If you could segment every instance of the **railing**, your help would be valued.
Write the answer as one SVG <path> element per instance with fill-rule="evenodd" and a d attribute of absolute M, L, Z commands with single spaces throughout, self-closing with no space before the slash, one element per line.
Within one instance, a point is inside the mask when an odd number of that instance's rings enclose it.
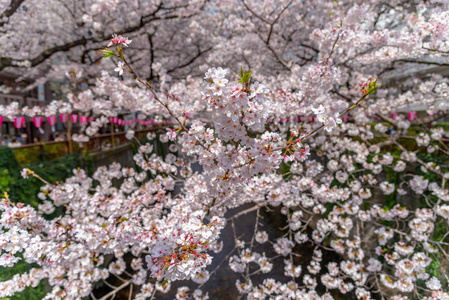
<path fill-rule="evenodd" d="M 114 147 L 128 143 L 129 141 L 125 136 L 126 132 L 120 132 L 112 134 L 102 134 L 90 137 L 90 140 L 87 142 L 82 144 L 87 151 L 91 152 L 95 152 L 104 150 L 108 150 Z"/>
<path fill-rule="evenodd" d="M 89 142 L 83 143 L 83 148 L 90 152 L 95 152 L 99 151 L 108 150 L 114 147 L 130 143 L 130 142 L 126 137 L 126 132 L 117 132 L 112 134 L 110 133 L 106 134 L 102 134 L 90 137 Z M 135 130 L 135 137 L 140 139 L 149 132 L 155 132 L 160 128 L 155 127 L 141 130 Z"/>
<path fill-rule="evenodd" d="M 114 133 L 102 134 L 91 137 L 88 142 L 78 142 L 65 140 L 63 141 L 51 141 L 39 143 L 24 144 L 23 146 L 13 148 L 13 150 L 19 163 L 27 163 L 45 160 L 49 160 L 63 156 L 68 153 L 70 153 L 70 149 L 72 149 L 72 153 L 80 153 L 84 151 L 91 152 L 105 151 L 121 145 L 129 144 L 130 142 L 126 137 L 126 132 L 116 132 Z M 158 130 L 158 126 L 141 130 L 136 130 L 135 135 L 139 140 L 141 138 L 149 132 L 154 132 Z"/>
<path fill-rule="evenodd" d="M 25 106 L 32 107 L 41 105 L 44 102 L 36 98 L 29 97 L 18 95 L 0 94 L 0 105 L 8 105 L 12 103 L 13 102 L 18 102 L 20 106 L 27 105 Z"/>
<path fill-rule="evenodd" d="M 29 107 L 31 108 L 35 106 L 40 106 L 45 102 L 36 98 L 26 97 L 25 100 L 25 104 Z"/>
<path fill-rule="evenodd" d="M 8 105 L 13 102 L 19 102 L 19 104 L 25 104 L 25 97 L 18 95 L 0 94 L 0 104 L 3 105 Z"/>

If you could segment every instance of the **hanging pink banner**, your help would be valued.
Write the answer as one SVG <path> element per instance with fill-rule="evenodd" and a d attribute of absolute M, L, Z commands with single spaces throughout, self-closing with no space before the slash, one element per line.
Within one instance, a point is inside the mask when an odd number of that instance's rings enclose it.
<path fill-rule="evenodd" d="M 33 118 L 33 123 L 36 128 L 38 128 L 39 131 L 42 135 L 44 132 L 41 127 L 42 127 L 43 119 L 44 118 L 39 116 L 37 117 L 33 117 L 32 120 Z"/>
<path fill-rule="evenodd" d="M 49 123 L 51 126 L 53 133 L 55 130 L 56 118 L 55 114 L 54 116 L 51 116 L 47 117 L 47 119 Z"/>
<path fill-rule="evenodd" d="M 416 116 L 417 112 L 415 111 L 411 112 L 408 112 L 408 119 L 412 121 L 413 120 L 417 117 Z"/>
<path fill-rule="evenodd" d="M 47 119 L 50 125 L 53 126 L 56 124 L 56 116 L 50 116 L 48 117 L 47 118 Z"/>
<path fill-rule="evenodd" d="M 76 114 L 71 114 L 70 116 L 72 123 L 72 124 L 76 124 L 78 121 L 78 115 Z"/>
<path fill-rule="evenodd" d="M 14 120 L 14 124 L 15 128 L 18 128 L 19 129 L 23 127 L 25 119 L 24 117 L 15 117 Z"/>
<path fill-rule="evenodd" d="M 59 116 L 62 123 L 65 124 L 66 124 L 68 115 L 66 114 L 60 114 Z"/>
<path fill-rule="evenodd" d="M 33 122 L 35 126 L 36 127 L 38 128 L 42 126 L 43 120 L 43 118 L 41 117 L 33 117 Z"/>

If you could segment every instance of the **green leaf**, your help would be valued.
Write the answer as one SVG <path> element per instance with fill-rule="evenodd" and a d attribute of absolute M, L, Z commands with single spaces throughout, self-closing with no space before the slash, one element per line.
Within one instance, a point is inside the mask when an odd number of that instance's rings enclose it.
<path fill-rule="evenodd" d="M 248 70 L 244 72 L 242 66 L 241 69 L 240 73 L 237 73 L 240 79 L 238 82 L 241 83 L 248 83 L 250 80 L 252 74 L 250 70 Z"/>
<path fill-rule="evenodd" d="M 373 95 L 375 92 L 376 88 L 380 86 L 380 84 L 377 84 L 378 79 L 374 80 L 371 80 L 371 81 L 368 86 L 367 90 L 367 94 L 369 95 Z"/>
<path fill-rule="evenodd" d="M 116 56 L 116 55 L 112 50 L 105 48 L 104 48 L 100 50 L 103 54 L 103 58 L 106 59 L 112 56 Z"/>

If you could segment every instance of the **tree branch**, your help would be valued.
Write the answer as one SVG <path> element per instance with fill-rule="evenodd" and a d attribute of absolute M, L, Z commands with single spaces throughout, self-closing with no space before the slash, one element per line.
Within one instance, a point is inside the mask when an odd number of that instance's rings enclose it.
<path fill-rule="evenodd" d="M 76 47 L 80 46 L 84 46 L 91 42 L 96 43 L 103 43 L 111 38 L 108 36 L 106 37 L 89 37 L 91 38 L 82 37 L 78 39 L 68 43 L 50 48 L 43 51 L 38 55 L 33 58 L 29 59 L 16 59 L 9 57 L 0 57 L 0 71 L 8 67 L 17 67 L 17 62 L 23 62 L 29 60 L 32 68 L 42 63 L 48 59 L 55 54 L 61 52 L 66 52 Z M 161 9 L 159 7 L 150 14 L 142 17 L 140 22 L 138 25 L 126 28 L 120 31 L 114 32 L 119 35 L 129 34 L 137 31 L 146 25 L 154 21 L 159 20 L 163 20 L 181 18 L 187 18 L 191 16 L 179 16 L 175 14 L 171 15 L 156 16 L 157 12 Z"/>
<path fill-rule="evenodd" d="M 9 19 L 9 17 L 13 15 L 25 0 L 12 0 L 10 5 L 9 8 L 10 9 L 5 10 L 0 16 L 0 20 L 4 20 Z M 8 21 L 0 21 L 0 27 L 4 26 Z"/>

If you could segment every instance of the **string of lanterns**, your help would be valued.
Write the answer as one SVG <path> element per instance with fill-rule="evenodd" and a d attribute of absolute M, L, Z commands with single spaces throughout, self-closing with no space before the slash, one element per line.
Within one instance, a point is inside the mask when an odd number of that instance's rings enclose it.
<path fill-rule="evenodd" d="M 119 126 L 133 126 L 139 122 L 143 126 L 155 126 L 169 124 L 169 121 L 156 122 L 155 120 L 140 120 L 137 118 L 131 120 L 127 120 L 116 117 L 110 117 L 109 122 Z M 72 124 L 77 124 L 79 122 L 84 125 L 92 123 L 95 119 L 91 116 L 83 116 L 76 114 L 59 114 L 59 118 L 63 124 L 67 124 L 68 117 L 70 116 L 70 120 Z M 42 116 L 34 116 L 32 119 L 33 124 L 39 131 L 42 135 L 44 132 L 42 128 L 44 119 Z M 25 117 L 20 116 L 18 117 L 14 117 L 14 126 L 18 129 L 23 128 L 25 121 Z M 316 117 L 304 116 L 299 116 L 294 120 L 297 122 L 316 122 Z M 46 117 L 48 122 L 54 133 L 57 120 L 57 116 L 55 115 Z M 417 111 L 407 112 L 408 119 L 412 121 L 416 119 Z M 348 122 L 349 118 L 348 114 L 341 117 L 343 122 Z M 399 113 L 395 112 L 390 114 L 393 120 L 397 118 L 398 114 Z M 288 118 L 278 120 L 282 123 L 291 121 L 289 118 Z M 0 127 L 3 123 L 4 117 L 0 115 Z"/>
<path fill-rule="evenodd" d="M 121 118 L 115 117 L 110 117 L 109 122 L 114 124 L 118 126 L 133 126 L 139 122 L 142 126 L 157 126 L 171 123 L 168 121 L 157 122 L 154 120 L 140 120 L 137 118 L 130 120 L 126 120 Z M 81 116 L 77 114 L 70 114 L 70 120 L 72 124 L 77 124 L 79 120 L 79 122 L 84 125 L 88 125 L 94 121 L 94 118 L 91 116 Z M 44 116 L 33 116 L 32 121 L 33 125 L 38 129 L 41 134 L 45 133 L 42 128 L 44 120 Z M 13 119 L 14 124 L 15 128 L 20 129 L 24 127 L 25 121 L 25 117 L 19 116 Z M 47 116 L 47 120 L 54 133 L 57 120 L 57 115 Z M 63 124 L 67 124 L 69 115 L 67 114 L 59 114 L 59 119 Z M 3 124 L 4 118 L 3 116 L 0 116 L 0 126 Z"/>

